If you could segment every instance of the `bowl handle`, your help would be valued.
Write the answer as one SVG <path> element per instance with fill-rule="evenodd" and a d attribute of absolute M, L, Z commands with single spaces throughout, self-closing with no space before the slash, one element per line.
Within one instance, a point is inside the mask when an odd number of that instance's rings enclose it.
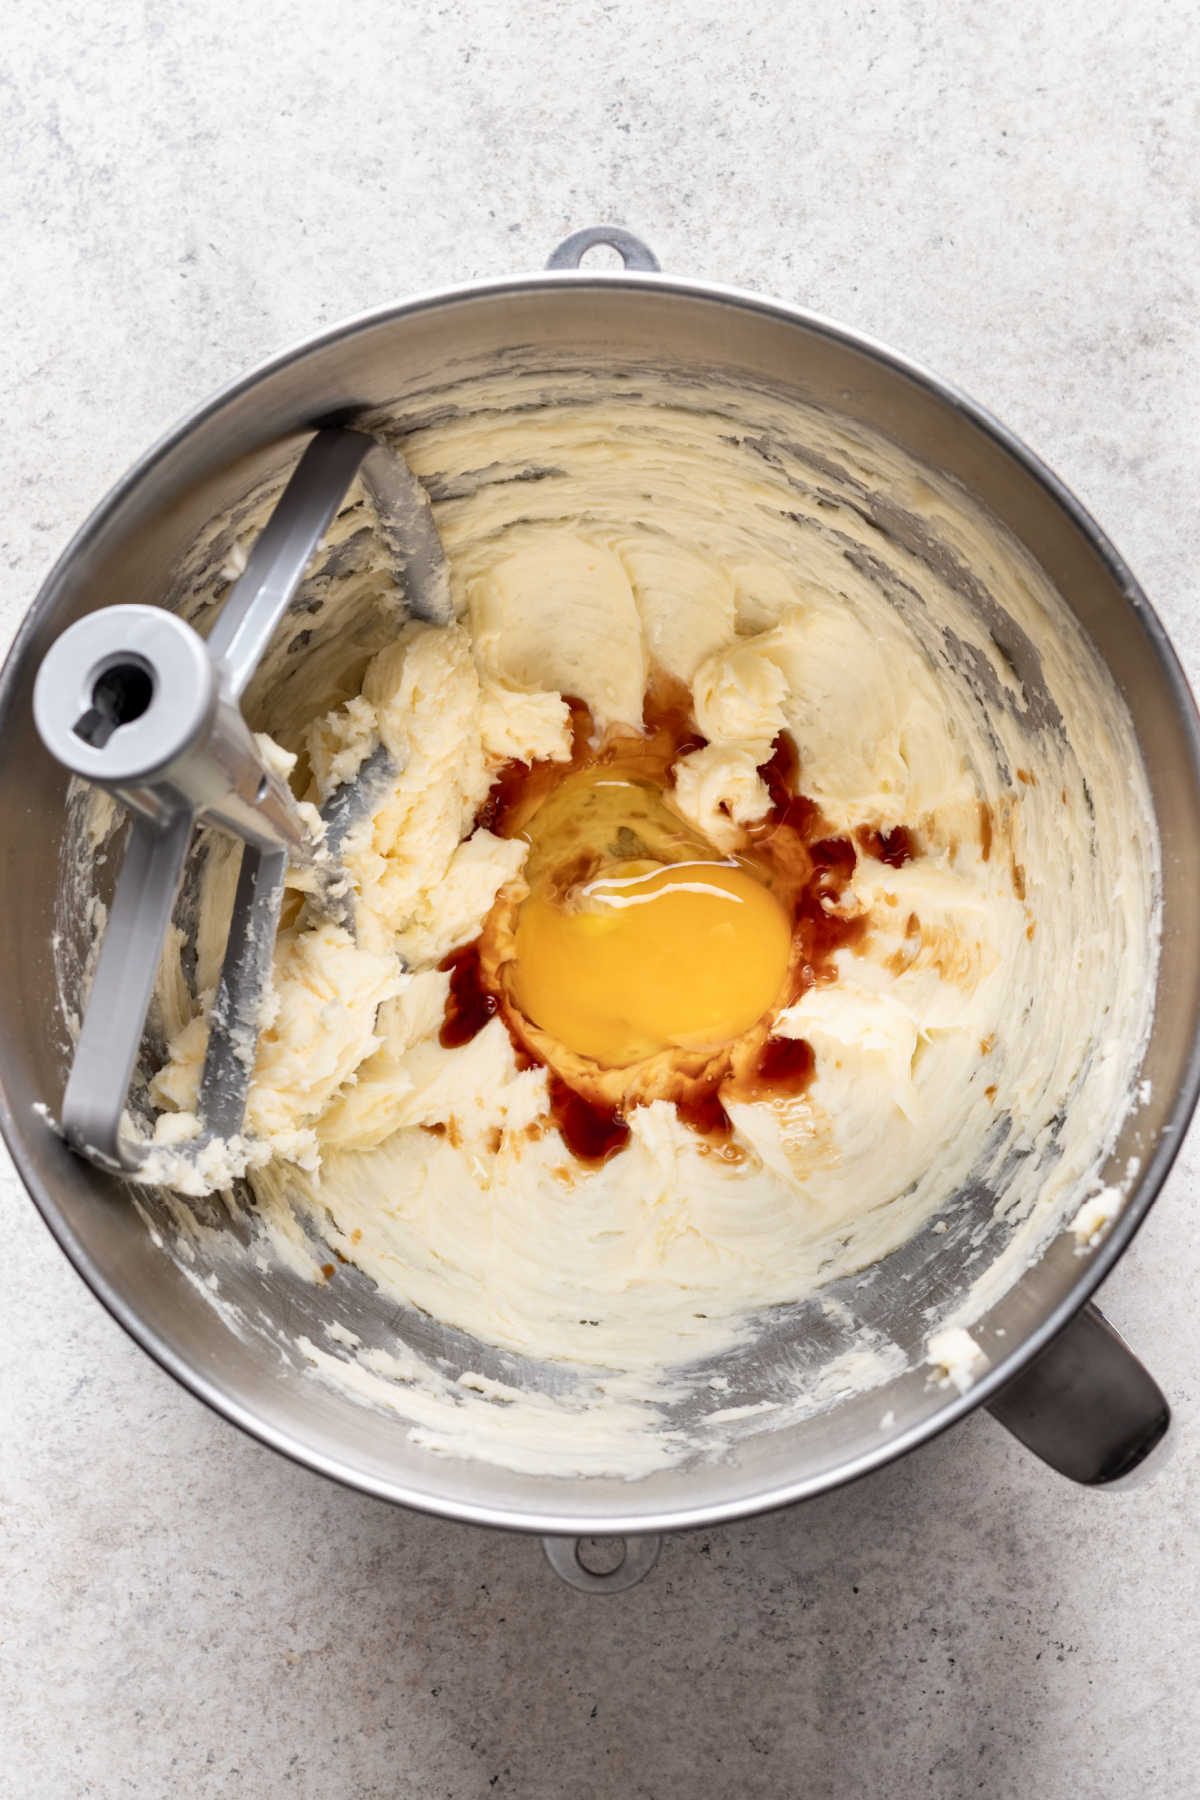
<path fill-rule="evenodd" d="M 987 1405 L 990 1413 L 1028 1448 L 1059 1473 L 1081 1484 L 1099 1486 L 1119 1482 L 1138 1468 L 1165 1436 L 1170 1422 L 1170 1406 L 1155 1381 L 1096 1306 L 1089 1304 Z"/>
<path fill-rule="evenodd" d="M 586 1553 L 595 1540 L 578 1537 L 545 1536 L 542 1541 L 546 1557 L 556 1574 L 567 1584 L 587 1593 L 613 1593 L 627 1590 L 642 1580 L 655 1565 L 661 1545 L 661 1537 L 658 1533 L 624 1537 L 607 1536 L 602 1541 L 617 1554 L 609 1559 L 609 1567 L 603 1570 L 593 1569 L 586 1558 Z"/>
<path fill-rule="evenodd" d="M 578 269 L 584 255 L 593 247 L 604 246 L 617 250 L 626 270 L 658 272 L 661 266 L 653 251 L 636 235 L 621 227 L 600 225 L 581 229 L 560 243 L 548 259 L 547 269 Z"/>

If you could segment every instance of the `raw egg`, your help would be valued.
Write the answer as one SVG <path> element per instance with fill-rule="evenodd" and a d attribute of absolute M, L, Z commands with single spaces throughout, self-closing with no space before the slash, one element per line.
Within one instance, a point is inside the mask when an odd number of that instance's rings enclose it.
<path fill-rule="evenodd" d="M 723 1044 L 750 1028 L 777 1003 L 787 975 L 791 943 L 790 920 L 777 898 L 748 870 L 732 860 L 690 860 L 667 864 L 637 860 L 613 863 L 563 895 L 546 888 L 534 891 L 520 908 L 511 983 L 514 998 L 524 1015 L 573 1051 L 608 1067 L 621 1067 L 669 1048 L 702 1049 Z"/>

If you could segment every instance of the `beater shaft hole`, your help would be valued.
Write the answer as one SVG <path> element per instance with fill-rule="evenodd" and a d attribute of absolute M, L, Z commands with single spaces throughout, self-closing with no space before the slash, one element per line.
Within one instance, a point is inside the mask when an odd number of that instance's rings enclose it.
<path fill-rule="evenodd" d="M 126 660 L 112 664 L 100 672 L 93 682 L 90 705 L 73 726 L 74 734 L 94 748 L 103 749 L 117 730 L 143 716 L 150 704 L 155 689 L 151 672 L 140 662 Z"/>

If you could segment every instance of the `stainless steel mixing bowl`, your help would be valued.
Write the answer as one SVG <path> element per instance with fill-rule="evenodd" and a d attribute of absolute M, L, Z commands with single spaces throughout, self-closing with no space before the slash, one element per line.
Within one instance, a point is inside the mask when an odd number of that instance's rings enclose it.
<path fill-rule="evenodd" d="M 588 1583 L 563 1535 L 653 1532 L 716 1522 L 809 1497 L 898 1457 L 983 1402 L 1067 1475 L 1102 1482 L 1131 1468 L 1166 1428 L 1166 1404 L 1144 1371 L 1085 1302 L 1129 1243 L 1168 1171 L 1193 1108 L 1200 1078 L 1200 941 L 1193 906 L 1200 879 L 1200 747 L 1192 698 L 1166 636 L 1130 573 L 1080 505 L 1022 445 L 963 396 L 879 346 L 814 316 L 740 292 L 665 278 L 636 239 L 605 229 L 568 241 L 547 273 L 444 291 L 360 317 L 279 357 L 197 410 L 141 461 L 92 515 L 53 569 L 21 629 L 0 681 L 0 836 L 5 902 L 0 914 L 0 1058 L 4 1133 L 30 1193 L 68 1257 L 110 1311 L 159 1363 L 231 1421 L 306 1465 L 378 1496 L 459 1519 L 559 1535 L 555 1559 L 569 1578 Z M 1110 668 L 1135 724 L 1162 836 L 1164 926 L 1155 1024 L 1144 1067 L 1151 1095 L 1126 1124 L 1109 1167 L 1123 1169 L 1137 1142 L 1142 1172 L 1121 1216 L 1102 1244 L 1083 1252 L 1062 1232 L 976 1328 L 993 1364 L 966 1394 L 933 1384 L 921 1362 L 919 1325 L 907 1331 L 916 1366 L 881 1390 L 852 1396 L 791 1426 L 742 1439 L 721 1459 L 634 1480 L 539 1477 L 431 1454 L 410 1442 L 404 1423 L 357 1404 L 282 1360 L 269 1337 L 234 1333 L 161 1241 L 120 1184 L 70 1153 L 34 1108 L 61 1095 L 65 1064 L 49 929 L 59 884 L 65 778 L 37 743 L 30 709 L 34 674 L 53 636 L 86 611 L 115 601 L 161 603 L 177 560 L 205 524 L 290 460 L 313 427 L 383 408 L 402 419 L 463 371 L 510 367 L 514 358 L 624 372 L 667 363 L 695 390 L 715 373 L 749 394 L 790 394 L 873 429 L 955 481 L 1007 528 L 1049 576 Z M 910 1290 L 909 1312 L 953 1290 L 953 1278 L 925 1233 L 890 1261 Z M 319 1298 L 247 1271 L 258 1305 L 319 1310 Z M 624 271 L 579 270 L 579 254 L 595 239 L 622 249 Z M 618 1575 L 591 1584 L 622 1585 L 650 1560 L 643 1542 Z M 903 1343 L 906 1322 L 892 1311 L 891 1331 Z"/>

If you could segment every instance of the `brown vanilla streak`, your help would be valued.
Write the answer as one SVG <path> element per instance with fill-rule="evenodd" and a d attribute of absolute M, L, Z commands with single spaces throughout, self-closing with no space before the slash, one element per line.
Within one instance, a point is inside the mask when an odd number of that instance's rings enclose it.
<path fill-rule="evenodd" d="M 717 1141 L 725 1141 L 732 1133 L 732 1124 L 719 1094 L 720 1080 L 715 1080 L 698 1086 L 694 1092 L 675 1101 L 677 1116 L 700 1136 Z"/>
<path fill-rule="evenodd" d="M 815 1071 L 815 1058 L 811 1046 L 805 1039 L 768 1037 L 760 1050 L 751 1075 L 745 1085 L 745 1096 L 751 1100 L 784 1093 L 797 1093 L 806 1088 Z"/>
<path fill-rule="evenodd" d="M 548 1077 L 550 1115 L 566 1146 L 580 1162 L 598 1165 L 627 1146 L 630 1138 L 630 1129 L 620 1108 L 598 1105 L 577 1091 L 559 1073 L 551 1072 Z"/>
<path fill-rule="evenodd" d="M 446 1048 L 460 1047 L 473 1039 L 483 1027 L 499 1010 L 499 1000 L 483 983 L 478 942 L 473 942 L 447 956 L 439 966 L 442 971 L 450 973 L 450 984 L 445 1005 L 443 1023 L 439 1032 L 439 1043 Z"/>
<path fill-rule="evenodd" d="M 898 869 L 911 860 L 915 853 L 915 848 L 912 834 L 908 828 L 902 825 L 885 830 L 861 827 L 856 834 L 858 842 L 867 854 L 889 866 Z"/>

